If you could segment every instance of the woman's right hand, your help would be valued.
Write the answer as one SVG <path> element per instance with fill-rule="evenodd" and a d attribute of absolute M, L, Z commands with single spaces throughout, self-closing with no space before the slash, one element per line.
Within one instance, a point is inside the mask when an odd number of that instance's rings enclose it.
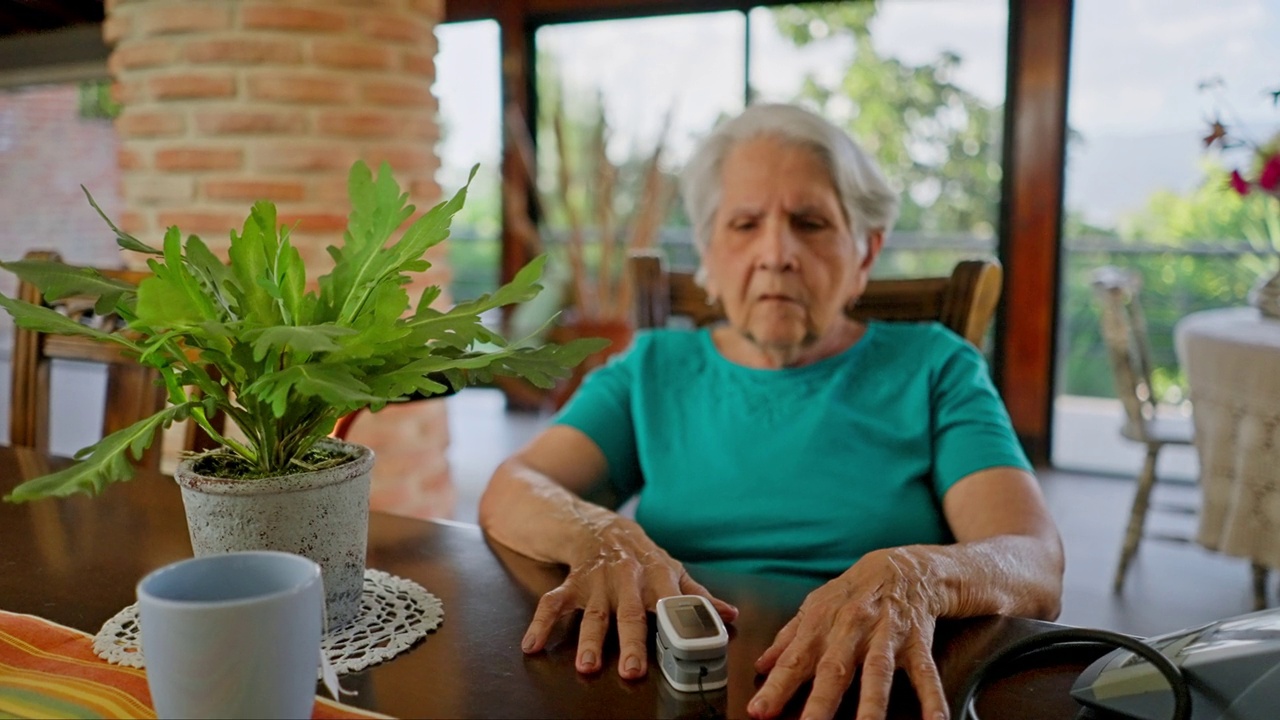
<path fill-rule="evenodd" d="M 732 622 L 739 614 L 735 607 L 714 597 L 690 576 L 683 566 L 654 543 L 634 521 L 614 514 L 608 520 L 592 522 L 590 530 L 572 551 L 568 576 L 560 586 L 543 595 L 521 644 L 524 653 L 535 653 L 543 649 L 553 628 L 560 619 L 579 610 L 583 611 L 575 666 L 580 673 L 593 673 L 601 669 L 602 648 L 612 618 L 616 616 L 620 650 L 618 673 L 625 679 L 638 679 L 647 673 L 647 612 L 655 610 L 657 599 L 674 595 L 697 594 L 709 599 L 724 621 Z"/>
<path fill-rule="evenodd" d="M 625 679 L 641 678 L 647 671 L 647 612 L 655 609 L 657 600 L 671 595 L 698 594 L 708 598 L 727 623 L 738 617 L 736 608 L 715 598 L 689 576 L 685 568 L 654 543 L 637 523 L 602 505 L 582 500 L 584 495 L 596 495 L 607 487 L 608 464 L 600 448 L 584 433 L 566 425 L 552 425 L 497 469 L 480 501 L 480 524 L 491 538 L 533 559 L 568 565 L 570 573 L 562 584 L 542 597 L 521 643 L 524 653 L 541 652 L 559 619 L 582 610 L 576 666 L 581 674 L 600 671 L 603 644 L 612 618 L 616 616 L 621 652 L 617 671 Z"/>

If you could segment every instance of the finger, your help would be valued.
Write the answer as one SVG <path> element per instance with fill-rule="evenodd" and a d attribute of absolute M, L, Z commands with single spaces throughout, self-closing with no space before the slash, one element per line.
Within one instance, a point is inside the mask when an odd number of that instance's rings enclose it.
<path fill-rule="evenodd" d="M 580 626 L 576 666 L 579 672 L 586 674 L 595 672 L 601 668 L 601 653 L 609 625 L 611 612 L 609 606 L 602 600 L 592 599 L 585 608 Z"/>
<path fill-rule="evenodd" d="M 521 643 L 522 650 L 526 653 L 534 653 L 543 649 L 552 629 L 556 623 L 565 613 L 564 607 L 569 604 L 570 594 L 565 586 L 561 586 L 543 595 L 539 602 L 532 620 Z"/>
<path fill-rule="evenodd" d="M 906 671 L 918 696 L 921 708 L 921 717 L 925 720 L 948 720 L 950 713 L 938 670 L 930 651 L 925 649 L 928 645 L 923 646 L 913 642 L 906 652 L 901 664 Z"/>
<path fill-rule="evenodd" d="M 713 595 L 702 585 L 693 579 L 686 570 L 679 581 L 679 589 L 681 593 L 701 595 L 710 601 L 724 622 L 730 623 L 736 620 L 739 614 L 739 610 L 731 604 L 717 598 Z"/>
<path fill-rule="evenodd" d="M 780 656 L 760 689 L 749 703 L 747 708 L 749 715 L 758 720 L 774 717 L 781 711 L 800 685 L 805 681 L 813 677 L 816 660 L 822 653 L 819 640 L 811 635 L 798 634 Z"/>
<path fill-rule="evenodd" d="M 619 603 L 617 613 L 617 627 L 620 649 L 618 668 L 619 675 L 626 679 L 638 679 L 647 673 L 647 648 L 648 622 L 646 610 L 637 590 L 623 596 Z"/>
<path fill-rule="evenodd" d="M 885 635 L 873 639 L 862 665 L 862 675 L 857 715 L 855 720 L 882 720 L 886 715 L 893 677 L 897 667 L 895 643 Z"/>
<path fill-rule="evenodd" d="M 763 674 L 770 672 L 781 655 L 793 640 L 800 620 L 798 616 L 791 619 L 777 634 L 773 642 L 756 661 L 754 666 L 756 671 Z"/>
<path fill-rule="evenodd" d="M 858 666 L 859 656 L 859 635 L 850 635 L 843 638 L 837 643 L 828 648 L 816 667 L 813 686 L 802 713 L 802 717 L 815 720 L 833 717 L 853 679 Z"/>

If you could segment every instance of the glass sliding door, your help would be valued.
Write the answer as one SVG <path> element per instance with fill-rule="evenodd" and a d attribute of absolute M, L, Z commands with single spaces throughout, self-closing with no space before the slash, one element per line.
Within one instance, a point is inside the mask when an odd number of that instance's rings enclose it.
<path fill-rule="evenodd" d="M 448 252 L 452 278 L 448 292 L 455 301 L 467 300 L 494 290 L 498 283 L 501 241 L 501 99 L 499 66 L 500 56 L 498 24 L 492 20 L 439 25 L 436 30 L 439 47 L 433 91 L 439 105 L 441 137 L 436 149 L 441 163 L 437 181 L 448 198 L 464 184 L 473 165 L 479 163 L 479 169 L 469 188 L 466 203 L 452 224 Z"/>
<path fill-rule="evenodd" d="M 541 240 L 551 255 L 548 271 L 566 295 L 584 299 L 569 303 L 578 313 L 626 319 L 628 299 L 622 277 L 622 259 L 628 250 L 660 245 L 673 265 L 687 268 L 697 264 L 686 219 L 677 194 L 675 177 L 697 142 L 719 119 L 744 107 L 746 17 L 737 11 L 545 25 L 535 32 L 537 108 L 538 193 L 542 208 Z"/>
<path fill-rule="evenodd" d="M 1273 198 L 1237 196 L 1227 188 L 1228 169 L 1241 166 L 1241 157 L 1204 149 L 1212 119 L 1222 119 L 1229 131 L 1266 140 L 1280 128 L 1280 113 L 1268 91 L 1280 89 L 1279 4 L 1259 0 L 1143 2 L 1115 3 L 1108 0 L 1075 0 L 1064 209 L 1063 250 L 1052 461 L 1059 468 L 1134 476 L 1142 463 L 1142 448 L 1119 437 L 1121 413 L 1088 279 L 1099 266 L 1114 265 L 1139 274 L 1153 364 L 1152 394 L 1161 403 L 1159 414 L 1175 422 L 1190 423 L 1186 384 L 1174 351 L 1173 330 L 1178 319 L 1196 310 L 1244 304 L 1249 287 L 1271 266 L 1280 237 L 1268 237 L 1263 219 Z M 1199 471 L 1193 449 L 1168 447 L 1161 454 L 1160 475 L 1194 480 Z"/>

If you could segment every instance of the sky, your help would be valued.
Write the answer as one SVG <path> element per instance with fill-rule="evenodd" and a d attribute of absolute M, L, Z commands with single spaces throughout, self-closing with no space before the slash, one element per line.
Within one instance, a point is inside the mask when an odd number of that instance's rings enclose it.
<path fill-rule="evenodd" d="M 1266 91 L 1280 86 L 1280 0 L 1077 0 L 1068 111 L 1070 125 L 1080 137 L 1068 147 L 1066 206 L 1080 210 L 1090 222 L 1107 225 L 1140 207 L 1149 194 L 1159 188 L 1185 193 L 1203 181 L 1202 164 L 1208 157 L 1200 141 L 1217 112 L 1232 132 L 1261 141 L 1280 129 L 1280 108 L 1275 107 Z M 1220 99 L 1198 89 L 1201 81 L 1218 76 L 1226 83 Z"/>
<path fill-rule="evenodd" d="M 1280 0 L 1075 0 L 1068 121 L 1077 138 L 1068 151 L 1067 205 L 1083 210 L 1089 220 L 1106 224 L 1133 209 L 1157 186 L 1185 191 L 1199 181 L 1202 150 L 1197 139 L 1216 111 L 1235 129 L 1266 137 L 1280 126 L 1280 114 L 1264 92 L 1280 84 Z M 544 27 L 536 42 L 562 59 L 568 87 L 609 87 L 604 99 L 614 135 L 611 151 L 624 155 L 630 147 L 651 147 L 667 111 L 672 110 L 671 157 L 677 163 L 719 114 L 742 106 L 743 18 L 739 13 L 726 12 Z M 871 31 L 879 53 L 922 64 L 947 49 L 963 58 L 955 81 L 991 103 L 1004 99 L 1007 10 L 1006 0 L 883 0 Z M 437 85 L 448 138 L 441 148 L 446 170 L 441 179 L 448 188 L 472 162 L 496 162 L 499 147 L 497 24 L 485 22 L 441 26 Z M 767 97 L 783 98 L 807 70 L 832 75 L 852 54 L 848 44 L 829 40 L 799 51 L 775 35 L 766 10 L 755 10 L 752 17 L 753 83 Z M 1197 89 L 1200 81 L 1217 76 L 1226 82 L 1220 103 Z"/>

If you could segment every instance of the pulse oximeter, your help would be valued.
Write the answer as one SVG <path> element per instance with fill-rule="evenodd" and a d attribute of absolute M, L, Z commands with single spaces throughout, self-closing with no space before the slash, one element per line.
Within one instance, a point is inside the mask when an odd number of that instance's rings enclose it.
<path fill-rule="evenodd" d="M 659 599 L 656 606 L 657 628 L 657 656 L 662 673 L 671 686 L 678 691 L 691 692 L 715 690 L 727 686 L 727 654 L 728 635 L 725 626 L 709 600 L 699 595 L 683 595 Z"/>

